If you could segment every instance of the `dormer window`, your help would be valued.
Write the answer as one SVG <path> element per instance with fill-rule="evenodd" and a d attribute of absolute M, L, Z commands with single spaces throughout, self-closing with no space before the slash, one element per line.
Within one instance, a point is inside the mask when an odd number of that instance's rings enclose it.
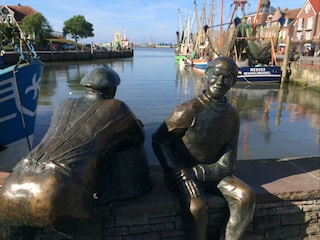
<path fill-rule="evenodd" d="M 8 16 L 9 12 L 7 8 L 5 7 L 4 6 L 1 10 L 2 15 L 6 16 L 7 14 Z"/>
<path fill-rule="evenodd" d="M 13 17 L 12 15 L 6 7 L 2 7 L 1 10 L 1 22 L 6 23 L 12 23 L 12 19 Z"/>
<path fill-rule="evenodd" d="M 307 3 L 305 9 L 305 13 L 309 13 L 309 12 L 311 9 L 311 7 L 309 3 Z"/>

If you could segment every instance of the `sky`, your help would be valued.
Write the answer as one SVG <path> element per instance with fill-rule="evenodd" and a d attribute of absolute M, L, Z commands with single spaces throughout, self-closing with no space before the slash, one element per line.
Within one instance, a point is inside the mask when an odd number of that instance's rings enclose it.
<path fill-rule="evenodd" d="M 180 19 L 183 24 L 186 16 L 192 17 L 195 8 L 194 4 L 194 0 L 50 0 L 2 0 L 2 4 L 15 5 L 19 4 L 32 7 L 43 15 L 47 19 L 53 30 L 62 32 L 64 22 L 76 15 L 83 15 L 86 21 L 93 25 L 94 32 L 94 37 L 80 40 L 83 43 L 107 43 L 112 41 L 115 32 L 120 32 L 126 36 L 132 43 L 176 43 L 176 32 L 180 29 L 178 13 L 178 9 L 180 9 Z M 305 0 L 270 0 L 273 7 L 283 9 L 285 8 L 294 9 L 303 7 Z M 223 20 L 227 22 L 230 18 L 234 7 L 233 0 L 224 0 Z M 210 9 L 211 0 L 197 0 L 196 5 L 199 19 L 201 14 L 201 8 L 204 2 L 208 13 Z M 220 9 L 221 0 L 214 1 L 216 19 L 213 25 L 220 24 Z M 247 11 L 252 13 L 256 10 L 259 0 L 248 0 L 246 7 Z M 235 16 L 241 16 L 240 13 Z"/>

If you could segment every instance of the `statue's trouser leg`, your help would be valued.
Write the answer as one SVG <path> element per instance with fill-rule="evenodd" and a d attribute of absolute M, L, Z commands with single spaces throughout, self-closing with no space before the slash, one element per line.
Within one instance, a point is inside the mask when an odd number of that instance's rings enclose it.
<path fill-rule="evenodd" d="M 183 181 L 179 183 L 174 183 L 166 181 L 170 190 L 173 192 L 179 201 L 180 205 L 183 224 L 185 232 L 185 240 L 207 240 L 207 229 L 208 215 L 207 210 L 206 195 L 202 185 L 198 182 L 194 182 L 197 186 L 199 193 L 197 197 L 192 197 L 193 193 L 189 192 L 191 190 L 187 186 L 187 182 Z"/>
<path fill-rule="evenodd" d="M 225 232 L 225 240 L 236 240 L 240 239 L 252 219 L 255 207 L 255 194 L 251 188 L 246 184 L 242 181 L 234 176 L 230 176 L 225 178 L 220 181 L 217 187 L 221 192 L 228 203 L 230 214 L 229 220 L 228 220 Z"/>

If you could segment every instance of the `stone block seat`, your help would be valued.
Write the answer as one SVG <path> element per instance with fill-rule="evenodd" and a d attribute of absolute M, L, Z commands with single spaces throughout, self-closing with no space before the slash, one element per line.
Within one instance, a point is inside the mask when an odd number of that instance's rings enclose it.
<path fill-rule="evenodd" d="M 253 220 L 246 232 L 244 240 L 281 239 L 306 239 L 311 240 L 320 239 L 320 156 L 312 157 L 285 159 L 251 160 L 239 160 L 235 175 L 244 181 L 253 188 L 257 196 L 257 203 Z M 150 173 L 153 184 L 151 191 L 137 198 L 102 205 L 100 210 L 104 217 L 104 226 L 102 240 L 129 240 L 133 239 L 146 240 L 158 240 L 162 239 L 179 240 L 185 239 L 178 202 L 164 184 L 162 177 L 162 167 L 151 165 Z M 219 230 L 228 215 L 228 209 L 224 199 L 212 195 L 208 197 L 209 215 L 209 223 L 208 230 L 211 239 L 218 239 Z M 45 229 L 37 235 L 37 240 L 64 240 L 62 236 Z M 8 173 L 0 173 L 0 182 L 5 179 Z"/>

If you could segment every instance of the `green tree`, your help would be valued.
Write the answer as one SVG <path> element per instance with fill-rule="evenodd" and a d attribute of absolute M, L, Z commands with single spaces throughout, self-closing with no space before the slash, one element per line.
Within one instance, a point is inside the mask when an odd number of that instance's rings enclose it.
<path fill-rule="evenodd" d="M 19 42 L 20 35 L 18 27 L 12 26 L 7 25 L 9 24 L 0 23 L 0 41 L 1 41 L 0 45 L 1 45 L 0 47 L 4 46 L 13 45 L 16 43 L 20 43 Z"/>
<path fill-rule="evenodd" d="M 21 28 L 25 35 L 29 35 L 31 39 L 33 39 L 36 43 L 37 44 L 45 45 L 47 44 L 47 40 L 46 39 L 50 37 L 52 33 L 52 29 L 47 20 L 41 13 L 37 13 L 26 16 L 24 19 L 23 17 Z"/>
<path fill-rule="evenodd" d="M 80 38 L 94 37 L 93 30 L 93 25 L 85 20 L 84 16 L 80 15 L 75 15 L 77 16 L 74 16 L 70 19 L 64 22 L 63 32 L 64 36 L 68 35 L 68 34 L 75 40 L 76 44 Z"/>

